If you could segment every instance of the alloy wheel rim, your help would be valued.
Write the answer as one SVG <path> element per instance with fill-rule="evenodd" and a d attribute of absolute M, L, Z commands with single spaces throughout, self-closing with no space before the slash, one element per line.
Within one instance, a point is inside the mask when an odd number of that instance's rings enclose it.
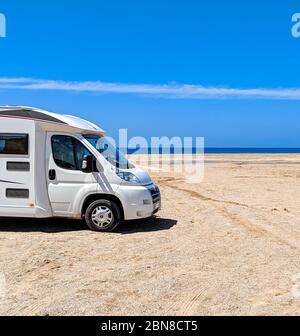
<path fill-rule="evenodd" d="M 101 228 L 104 228 L 110 225 L 112 222 L 114 218 L 113 214 L 110 208 L 106 206 L 99 206 L 95 208 L 92 213 L 92 222 L 97 226 Z"/>

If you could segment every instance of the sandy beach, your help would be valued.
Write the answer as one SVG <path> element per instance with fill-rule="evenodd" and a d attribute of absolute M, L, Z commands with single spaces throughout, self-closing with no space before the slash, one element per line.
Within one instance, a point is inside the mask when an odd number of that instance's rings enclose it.
<path fill-rule="evenodd" d="M 188 184 L 183 175 L 153 170 L 151 174 L 162 190 L 163 208 L 156 218 L 124 223 L 117 232 L 106 234 L 88 231 L 83 222 L 59 219 L 41 220 L 1 219 L 0 232 L 0 270 L 5 278 L 6 290 L 0 296 L 0 314 L 9 315 L 227 315 L 255 315 L 300 314 L 300 297 L 295 296 L 297 274 L 300 274 L 300 155 L 206 155 L 205 176 L 201 184 Z"/>

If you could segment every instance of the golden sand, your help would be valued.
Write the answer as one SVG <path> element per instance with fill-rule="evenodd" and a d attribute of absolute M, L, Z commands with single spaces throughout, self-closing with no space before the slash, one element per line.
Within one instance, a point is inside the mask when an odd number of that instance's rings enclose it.
<path fill-rule="evenodd" d="M 87 231 L 83 223 L 63 220 L 25 220 L 19 219 L 1 220 L 0 235 L 0 271 L 5 274 L 7 287 L 6 298 L 0 302 L 0 314 L 17 315 L 77 315 L 81 314 L 102 315 L 160 314 L 175 315 L 255 314 L 259 315 L 300 314 L 300 297 L 298 297 L 297 276 L 300 271 L 300 155 L 207 155 L 204 179 L 200 184 L 188 184 L 184 175 L 165 171 L 151 171 L 152 175 L 161 188 L 164 207 L 156 219 L 134 221 L 123 224 L 117 233 L 104 234 Z"/>

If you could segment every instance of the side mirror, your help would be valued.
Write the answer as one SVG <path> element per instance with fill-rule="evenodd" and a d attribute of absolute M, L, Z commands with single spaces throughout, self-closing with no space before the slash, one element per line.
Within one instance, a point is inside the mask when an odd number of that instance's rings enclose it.
<path fill-rule="evenodd" d="M 88 156 L 84 156 L 82 163 L 82 172 L 87 173 L 92 173 L 94 170 L 94 161 L 95 161 L 93 156 L 91 155 L 86 155 Z"/>

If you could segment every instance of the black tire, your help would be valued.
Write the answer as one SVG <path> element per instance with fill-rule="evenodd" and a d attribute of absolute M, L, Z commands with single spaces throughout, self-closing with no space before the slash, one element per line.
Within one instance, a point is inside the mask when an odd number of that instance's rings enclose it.
<path fill-rule="evenodd" d="M 90 204 L 85 213 L 85 220 L 87 225 L 91 230 L 101 232 L 110 232 L 117 228 L 121 221 L 121 215 L 119 207 L 115 202 L 107 200 L 97 200 Z"/>

